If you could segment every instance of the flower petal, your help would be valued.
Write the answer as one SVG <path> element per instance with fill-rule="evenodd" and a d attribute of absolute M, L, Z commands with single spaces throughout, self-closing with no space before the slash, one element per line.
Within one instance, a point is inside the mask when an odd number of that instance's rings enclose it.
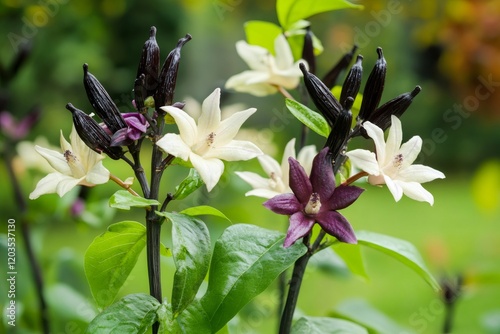
<path fill-rule="evenodd" d="M 421 184 L 416 182 L 408 182 L 394 181 L 396 182 L 400 185 L 405 195 L 411 198 L 412 199 L 419 201 L 423 201 L 427 202 L 432 206 L 434 202 L 434 200 L 433 196 L 430 192 L 423 188 Z"/>
<path fill-rule="evenodd" d="M 318 153 L 315 145 L 309 145 L 304 147 L 299 151 L 299 152 L 297 156 L 297 160 L 303 167 L 307 174 L 310 174 L 312 167 L 312 163 L 314 158 Z"/>
<path fill-rule="evenodd" d="M 263 198 L 268 199 L 270 199 L 278 195 L 280 195 L 280 193 L 276 191 L 265 189 L 254 189 L 245 193 L 245 196 L 254 196 Z"/>
<path fill-rule="evenodd" d="M 268 155 L 262 155 L 258 157 L 257 158 L 262 168 L 266 174 L 270 177 L 273 175 L 278 177 L 283 178 L 282 171 L 281 167 L 275 159 Z"/>
<path fill-rule="evenodd" d="M 214 158 L 230 161 L 245 161 L 254 158 L 263 154 L 262 152 L 256 145 L 249 141 L 233 140 L 221 147 L 215 147 L 209 150 L 203 157 L 207 159 Z"/>
<path fill-rule="evenodd" d="M 260 46 L 255 45 L 251 45 L 244 41 L 238 41 L 236 44 L 237 53 L 246 63 L 251 69 L 256 70 L 260 70 L 262 71 L 267 70 L 268 64 L 268 58 L 271 56 L 268 50 Z"/>
<path fill-rule="evenodd" d="M 401 165 L 401 169 L 404 169 L 412 164 L 416 159 L 421 150 L 422 145 L 422 141 L 421 137 L 417 136 L 413 136 L 410 140 L 403 144 L 399 150 L 399 154 L 402 154 L 403 158 L 403 161 Z"/>
<path fill-rule="evenodd" d="M 326 212 L 321 212 L 316 216 L 316 220 L 320 225 L 326 233 L 335 237 L 342 242 L 353 244 L 357 244 L 357 239 L 351 225 L 344 216 L 339 213 L 335 211 L 324 211 Z"/>
<path fill-rule="evenodd" d="M 394 181 L 389 177 L 383 174 L 384 180 L 389 190 L 393 196 L 396 202 L 397 202 L 401 199 L 403 194 L 403 190 L 401 187 L 399 182 L 396 182 Z"/>
<path fill-rule="evenodd" d="M 276 65 L 278 69 L 288 69 L 293 65 L 294 61 L 292 52 L 289 44 L 286 38 L 283 34 L 279 34 L 275 39 L 274 44 L 274 49 L 275 55 Z"/>
<path fill-rule="evenodd" d="M 249 108 L 249 109 L 235 113 L 228 118 L 222 121 L 216 131 L 216 134 L 214 146 L 217 147 L 223 146 L 231 141 L 236 135 L 242 125 L 256 110 L 255 108 Z"/>
<path fill-rule="evenodd" d="M 273 94 L 278 91 L 277 87 L 271 85 L 267 83 L 270 77 L 268 73 L 252 71 L 245 71 L 241 73 L 233 76 L 229 78 L 225 85 L 226 89 L 232 89 L 239 92 L 251 94 L 255 96 L 265 96 Z"/>
<path fill-rule="evenodd" d="M 399 171 L 398 179 L 405 182 L 415 182 L 422 183 L 429 182 L 438 178 L 441 179 L 445 178 L 445 175 L 441 172 L 437 170 L 427 166 L 421 165 L 411 165 Z"/>
<path fill-rule="evenodd" d="M 371 175 L 375 175 L 376 176 L 380 174 L 380 168 L 378 162 L 377 162 L 375 153 L 371 152 L 367 150 L 360 149 L 356 149 L 346 153 L 346 156 L 348 156 L 354 166 L 363 171 Z"/>
<path fill-rule="evenodd" d="M 89 170 L 85 179 L 88 183 L 96 185 L 98 184 L 102 184 L 107 183 L 110 177 L 110 173 L 109 170 L 104 167 L 101 161 L 94 165 L 90 171 Z"/>
<path fill-rule="evenodd" d="M 196 154 L 192 153 L 188 156 L 193 166 L 198 172 L 200 176 L 205 183 L 208 191 L 212 190 L 218 182 L 224 170 L 224 165 L 222 161 L 218 159 L 204 159 Z"/>
<path fill-rule="evenodd" d="M 401 122 L 398 117 L 392 115 L 391 118 L 392 125 L 390 127 L 386 143 L 386 157 L 391 159 L 398 153 L 401 146 L 402 140 L 402 127 Z M 383 161 L 386 163 L 389 161 Z"/>
<path fill-rule="evenodd" d="M 332 196 L 328 199 L 327 203 L 327 208 L 330 210 L 338 210 L 343 209 L 351 205 L 360 196 L 364 189 L 355 186 L 339 185 L 335 190 Z"/>
<path fill-rule="evenodd" d="M 84 176 L 80 178 L 75 178 L 68 176 L 63 176 L 59 181 L 57 184 L 56 189 L 57 194 L 61 197 L 62 197 L 76 186 L 80 184 L 84 181 L 85 177 L 86 176 Z M 92 185 L 85 184 L 83 185 L 90 186 Z"/>
<path fill-rule="evenodd" d="M 29 194 L 29 199 L 33 200 L 36 199 L 42 195 L 46 194 L 55 193 L 58 182 L 65 176 L 60 173 L 50 173 L 39 181 L 36 186 L 34 190 Z"/>
<path fill-rule="evenodd" d="M 306 216 L 301 212 L 297 212 L 291 216 L 289 220 L 290 224 L 286 237 L 284 241 L 284 248 L 288 247 L 292 245 L 299 239 L 303 237 L 310 232 L 315 222 L 314 218 Z"/>
<path fill-rule="evenodd" d="M 179 129 L 180 136 L 187 146 L 193 146 L 197 142 L 198 136 L 198 132 L 196 124 L 193 118 L 186 113 L 182 110 L 178 108 L 170 106 L 161 107 L 161 109 L 165 111 L 171 115 L 174 119 Z"/>
<path fill-rule="evenodd" d="M 269 180 L 255 173 L 251 172 L 238 172 L 238 171 L 234 173 L 241 178 L 241 179 L 247 183 L 254 189 L 270 189 L 269 184 Z"/>
<path fill-rule="evenodd" d="M 53 168 L 60 173 L 67 175 L 71 175 L 71 170 L 63 154 L 59 152 L 41 147 L 36 144 L 35 149 L 50 165 Z"/>
<path fill-rule="evenodd" d="M 292 138 L 286 145 L 284 150 L 281 164 L 280 169 L 280 175 L 285 185 L 288 185 L 289 171 L 289 167 L 288 158 L 291 157 L 295 159 L 296 159 L 295 148 L 295 138 Z M 306 169 L 306 172 L 308 175 L 307 171 Z M 260 162 L 260 157 L 259 160 Z"/>
<path fill-rule="evenodd" d="M 200 116 L 198 120 L 198 132 L 200 137 L 206 137 L 210 132 L 215 132 L 221 121 L 220 98 L 221 92 L 219 88 L 217 88 L 202 102 L 202 111 Z"/>
<path fill-rule="evenodd" d="M 289 178 L 289 185 L 299 201 L 299 202 L 304 204 L 308 202 L 313 191 L 312 185 L 308 176 L 305 172 L 303 168 L 298 162 L 298 161 L 292 158 L 288 159 L 290 165 Z"/>
<path fill-rule="evenodd" d="M 188 159 L 191 152 L 191 148 L 183 141 L 180 135 L 168 133 L 155 143 L 165 152 L 171 154 L 186 161 Z"/>
<path fill-rule="evenodd" d="M 319 194 L 321 202 L 328 200 L 334 194 L 335 188 L 335 179 L 333 171 L 333 167 L 331 163 L 331 159 L 327 156 L 329 149 L 327 147 L 322 149 L 318 155 L 314 158 L 311 172 L 310 176 L 310 180 L 312 185 L 313 191 Z"/>
<path fill-rule="evenodd" d="M 382 129 L 368 121 L 364 121 L 363 125 L 369 137 L 371 137 L 374 141 L 376 149 L 377 160 L 380 166 L 385 166 L 386 162 L 386 144 L 384 140 L 384 133 Z"/>
<path fill-rule="evenodd" d="M 263 203 L 264 206 L 275 213 L 285 215 L 292 215 L 297 212 L 302 211 L 303 207 L 294 194 L 290 193 L 280 194 L 274 197 Z"/>

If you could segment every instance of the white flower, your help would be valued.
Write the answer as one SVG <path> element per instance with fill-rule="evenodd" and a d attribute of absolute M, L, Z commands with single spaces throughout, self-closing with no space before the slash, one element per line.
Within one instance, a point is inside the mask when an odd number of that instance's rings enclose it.
<path fill-rule="evenodd" d="M 63 135 L 62 130 L 60 137 L 61 152 L 56 151 L 45 148 L 39 146 L 35 146 L 36 151 L 45 158 L 54 170 L 54 171 L 43 178 L 39 181 L 35 189 L 29 196 L 30 199 L 35 199 L 44 194 L 56 193 L 61 197 L 77 185 L 90 186 L 106 183 L 109 179 L 110 173 L 102 164 L 104 156 L 93 151 L 82 141 L 73 127 L 70 137 L 71 144 L 67 142 Z"/>
<path fill-rule="evenodd" d="M 374 140 L 376 148 L 376 155 L 372 152 L 366 150 L 358 149 L 346 153 L 353 165 L 369 174 L 368 182 L 373 185 L 377 185 L 386 184 L 396 201 L 400 200 L 403 194 L 417 201 L 426 201 L 432 205 L 434 201 L 432 194 L 423 188 L 420 184 L 439 178 L 446 178 L 443 173 L 432 168 L 422 165 L 412 165 L 421 150 L 422 144 L 422 139 L 418 136 L 412 137 L 409 141 L 402 145 L 402 129 L 400 120 L 395 116 L 391 117 L 392 124 L 388 135 L 387 142 L 384 142 L 384 133 L 379 127 L 367 121 L 363 125 L 368 135 Z"/>
<path fill-rule="evenodd" d="M 248 196 L 256 196 L 270 199 L 277 195 L 285 193 L 293 193 L 289 186 L 289 166 L 288 157 L 296 158 L 295 151 L 295 139 L 291 139 L 287 144 L 284 151 L 281 165 L 274 159 L 266 154 L 258 157 L 260 163 L 268 178 L 264 178 L 258 174 L 251 172 L 236 172 L 236 174 L 246 182 L 255 188 L 244 195 Z M 317 152 L 314 145 L 310 145 L 301 149 L 297 159 L 304 168 L 307 174 L 311 172 L 313 158 L 316 156 Z"/>
<path fill-rule="evenodd" d="M 230 77 L 226 83 L 226 88 L 259 96 L 264 96 L 278 92 L 277 85 L 287 89 L 293 89 L 298 86 L 302 73 L 299 68 L 298 61 L 294 63 L 291 49 L 284 35 L 280 34 L 275 40 L 274 44 L 276 57 L 275 57 L 266 49 L 260 46 L 254 45 L 250 45 L 244 41 L 238 41 L 236 44 L 237 51 L 240 56 L 247 64 L 251 69 Z"/>
<path fill-rule="evenodd" d="M 252 108 L 235 113 L 228 118 L 221 121 L 220 98 L 220 89 L 218 88 L 204 100 L 200 116 L 196 121 L 183 110 L 171 106 L 161 107 L 164 111 L 168 112 L 174 119 L 179 129 L 179 134 L 166 134 L 156 144 L 164 151 L 186 161 L 189 160 L 193 166 L 197 170 L 207 187 L 208 191 L 212 190 L 219 180 L 224 170 L 224 165 L 221 160 L 231 161 L 248 160 L 256 157 L 262 154 L 261 150 L 254 144 L 248 141 L 233 140 L 242 124 L 257 110 Z"/>

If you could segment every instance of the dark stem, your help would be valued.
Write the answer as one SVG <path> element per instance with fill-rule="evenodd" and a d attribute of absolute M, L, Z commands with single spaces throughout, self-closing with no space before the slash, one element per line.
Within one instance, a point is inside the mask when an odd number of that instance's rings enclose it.
<path fill-rule="evenodd" d="M 26 215 L 28 210 L 28 206 L 24 196 L 23 195 L 19 182 L 14 172 L 12 164 L 12 157 L 9 151 L 4 153 L 6 167 L 12 184 L 15 201 L 18 205 L 21 216 L 21 232 L 26 252 L 33 277 L 40 311 L 40 320 L 42 328 L 44 334 L 49 334 L 50 332 L 48 308 L 43 292 L 44 282 L 40 266 L 36 258 L 31 241 L 30 234 L 30 229 L 29 222 Z M 9 142 L 5 147 L 12 147 Z"/>
<path fill-rule="evenodd" d="M 131 166 L 143 192 L 143 194 L 147 199 L 149 196 L 150 190 L 145 174 L 144 169 L 142 166 L 140 156 L 140 149 L 142 144 L 143 138 L 141 138 L 137 143 L 129 146 L 129 151 L 133 158 L 133 162 L 124 156 L 121 158 L 125 161 Z"/>
<path fill-rule="evenodd" d="M 445 303 L 445 318 L 443 326 L 443 334 L 447 334 L 452 332 L 453 320 L 455 307 L 455 303 Z"/>

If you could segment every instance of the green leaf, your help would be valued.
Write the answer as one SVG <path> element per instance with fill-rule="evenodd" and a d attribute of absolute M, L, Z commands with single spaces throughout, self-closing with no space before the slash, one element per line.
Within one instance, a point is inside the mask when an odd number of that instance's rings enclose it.
<path fill-rule="evenodd" d="M 196 299 L 182 312 L 176 320 L 182 330 L 181 333 L 186 334 L 196 333 L 197 334 L 211 334 L 216 332 L 211 329 L 209 318 L 204 308 L 201 304 L 199 300 Z"/>
<path fill-rule="evenodd" d="M 334 276 L 348 276 L 350 273 L 348 268 L 346 264 L 340 256 L 334 252 L 332 248 L 325 248 L 312 256 L 308 263 L 309 267 L 316 268 L 325 273 Z"/>
<path fill-rule="evenodd" d="M 146 228 L 141 223 L 130 221 L 123 221 L 109 226 L 107 231 L 95 238 L 87 250 L 85 254 L 84 264 L 86 276 L 90 286 L 92 294 L 99 307 L 103 308 L 112 303 L 118 292 L 137 262 L 139 256 L 146 244 Z"/>
<path fill-rule="evenodd" d="M 174 195 L 173 194 L 173 199 L 180 200 L 185 198 L 192 193 L 202 186 L 204 183 L 196 169 L 191 168 L 189 173 L 187 177 L 176 187 Z"/>
<path fill-rule="evenodd" d="M 184 214 L 176 213 L 162 213 L 162 215 L 168 218 L 172 224 L 172 241 L 173 245 L 172 250 L 173 257 L 176 267 L 174 278 L 172 297 L 172 311 L 174 318 L 187 307 L 194 299 L 198 290 L 208 271 L 211 257 L 211 245 L 209 232 L 204 222 L 200 220 Z"/>
<path fill-rule="evenodd" d="M 495 212 L 500 205 L 500 160 L 489 160 L 482 163 L 475 173 L 474 177 L 473 177 L 471 186 L 473 198 L 475 203 L 481 211 L 491 214 Z"/>
<path fill-rule="evenodd" d="M 92 321 L 87 329 L 86 333 L 91 334 L 99 334 L 103 333 L 110 334 L 119 334 L 126 333 L 130 334 L 141 333 L 145 333 L 153 324 L 157 319 L 157 310 L 161 304 L 152 296 L 144 294 L 131 294 L 123 298 L 116 303 L 107 308 L 95 318 Z"/>
<path fill-rule="evenodd" d="M 87 323 L 91 321 L 97 314 L 92 302 L 88 298 L 88 297 L 81 294 L 72 287 L 65 284 L 56 283 L 47 287 L 47 291 L 46 298 L 51 311 L 61 319 L 69 319 L 81 321 Z M 75 305 L 83 306 L 81 308 L 76 308 Z M 86 312 L 81 312 L 82 308 L 84 308 Z"/>
<path fill-rule="evenodd" d="M 368 279 L 368 276 L 366 272 L 364 263 L 361 252 L 361 248 L 359 244 L 350 244 L 338 242 L 332 246 L 336 253 L 342 258 L 349 269 L 352 273 L 365 279 Z"/>
<path fill-rule="evenodd" d="M 354 4 L 345 0 L 277 0 L 276 5 L 276 9 L 279 21 L 282 27 L 286 30 L 293 24 L 301 19 L 305 19 L 313 15 L 324 12 L 348 8 L 362 9 L 363 6 Z"/>
<path fill-rule="evenodd" d="M 440 285 L 434 278 L 426 267 L 417 249 L 412 244 L 407 241 L 399 239 L 389 236 L 367 231 L 358 231 L 356 235 L 359 244 L 365 246 L 378 250 L 396 259 L 413 270 L 438 292 L 440 289 Z"/>
<path fill-rule="evenodd" d="M 231 222 L 222 212 L 215 208 L 207 205 L 201 205 L 203 206 L 198 206 L 189 208 L 182 211 L 180 213 L 191 216 L 208 215 L 219 217 Z"/>
<path fill-rule="evenodd" d="M 355 323 L 346 320 L 333 318 L 323 317 L 303 317 L 296 321 L 292 328 L 291 333 L 294 334 L 368 334 L 368 331 L 363 327 Z"/>
<path fill-rule="evenodd" d="M 402 327 L 393 320 L 369 304 L 365 300 L 357 299 L 350 299 L 352 300 L 345 301 L 340 304 L 335 311 L 331 312 L 333 316 L 342 318 L 359 324 L 363 326 L 371 333 L 412 333 L 412 331 Z"/>
<path fill-rule="evenodd" d="M 142 197 L 132 195 L 132 194 L 125 190 L 119 190 L 110 197 L 109 204 L 110 206 L 116 208 L 124 210 L 130 210 L 131 207 L 149 207 L 153 205 L 157 205 L 161 204 L 158 201 L 150 199 L 146 199 Z"/>
<path fill-rule="evenodd" d="M 320 114 L 310 109 L 304 105 L 296 101 L 290 99 L 286 99 L 286 105 L 289 111 L 301 122 L 309 128 L 318 134 L 326 138 L 328 137 L 330 129 L 327 122 L 324 117 Z"/>
<path fill-rule="evenodd" d="M 244 26 L 246 37 L 248 44 L 261 46 L 268 50 L 271 54 L 275 55 L 274 44 L 275 40 L 278 35 L 282 33 L 281 27 L 273 23 L 264 21 L 256 21 L 247 21 Z"/>
<path fill-rule="evenodd" d="M 210 320 L 212 331 L 215 332 L 222 328 L 227 322 L 237 314 L 240 309 L 252 299 L 263 291 L 285 270 L 306 252 L 307 248 L 301 243 L 297 243 L 288 248 L 283 248 L 284 234 L 252 225 L 236 224 L 226 229 L 216 243 L 210 269 L 208 286 L 207 291 L 200 301 Z"/>

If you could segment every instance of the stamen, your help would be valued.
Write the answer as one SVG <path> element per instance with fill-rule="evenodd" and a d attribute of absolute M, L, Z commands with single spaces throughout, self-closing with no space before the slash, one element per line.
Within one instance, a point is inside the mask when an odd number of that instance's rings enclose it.
<path fill-rule="evenodd" d="M 319 193 L 313 192 L 310 197 L 305 209 L 304 210 L 306 214 L 311 215 L 315 215 L 320 211 L 321 205 Z"/>
<path fill-rule="evenodd" d="M 209 147 L 213 145 L 214 141 L 215 141 L 216 133 L 212 132 L 207 136 L 206 142 Z"/>
<path fill-rule="evenodd" d="M 395 154 L 393 161 L 393 167 L 398 168 L 400 168 L 403 162 L 404 158 L 402 154 L 401 153 L 396 155 Z"/>

